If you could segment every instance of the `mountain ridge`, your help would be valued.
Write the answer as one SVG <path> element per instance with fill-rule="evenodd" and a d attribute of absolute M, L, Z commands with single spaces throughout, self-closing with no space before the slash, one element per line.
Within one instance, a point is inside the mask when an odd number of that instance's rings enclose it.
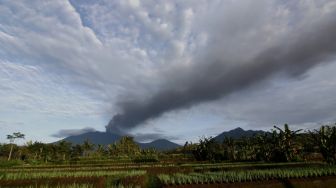
<path fill-rule="evenodd" d="M 73 144 L 83 144 L 85 140 L 89 140 L 92 143 L 96 144 L 106 145 L 114 143 L 119 140 L 122 136 L 117 134 L 106 132 L 94 131 L 96 132 L 89 132 L 77 135 L 70 136 L 63 139 L 62 140 L 70 142 Z M 181 147 L 180 145 L 170 141 L 166 139 L 159 139 L 146 143 L 136 142 L 142 150 L 143 149 L 148 149 L 153 148 L 159 151 L 164 151 L 176 149 L 176 148 Z"/>
<path fill-rule="evenodd" d="M 70 136 L 63 139 L 62 140 L 70 142 L 74 144 L 83 144 L 86 139 L 87 141 L 87 139 L 91 142 L 97 145 L 97 144 L 106 145 L 114 143 L 119 140 L 122 136 L 117 134 L 115 134 L 108 132 L 104 132 L 96 131 L 94 132 L 89 132 L 77 135 Z M 251 137 L 258 134 L 262 134 L 267 133 L 266 131 L 258 130 L 245 130 L 239 127 L 236 128 L 228 131 L 225 131 L 219 134 L 213 138 L 215 141 L 222 142 L 226 138 L 224 137 L 229 137 L 234 139 L 238 139 L 244 137 Z M 142 149 L 146 149 L 153 148 L 159 151 L 166 151 L 175 149 L 179 147 L 181 147 L 181 145 L 177 144 L 166 139 L 157 139 L 147 143 L 136 142 L 139 146 Z"/>
<path fill-rule="evenodd" d="M 258 134 L 262 134 L 267 133 L 266 131 L 258 130 L 245 130 L 240 127 L 237 127 L 237 128 L 227 131 L 225 131 L 213 138 L 215 140 L 222 143 L 225 138 L 226 137 L 234 139 L 239 139 L 243 137 L 251 137 Z"/>

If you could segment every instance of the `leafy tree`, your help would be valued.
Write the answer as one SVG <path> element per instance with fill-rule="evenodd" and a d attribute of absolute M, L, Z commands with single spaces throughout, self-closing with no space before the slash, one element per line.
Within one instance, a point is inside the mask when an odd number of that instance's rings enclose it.
<path fill-rule="evenodd" d="M 109 155 L 112 156 L 116 156 L 117 154 L 117 150 L 116 143 L 112 143 L 114 144 L 108 144 L 107 148 L 108 152 Z"/>
<path fill-rule="evenodd" d="M 323 157 L 327 163 L 331 164 L 335 164 L 336 162 L 336 127 L 334 126 L 330 126 L 326 125 L 328 126 L 322 126 L 319 130 L 315 130 L 315 133 L 312 133 L 311 131 L 311 135 L 316 144 L 319 146 L 319 149 Z"/>
<path fill-rule="evenodd" d="M 133 160 L 133 161 L 137 163 L 146 162 L 158 162 L 159 160 L 158 154 L 156 150 L 152 148 L 148 148 L 150 149 L 145 149 L 141 150 L 140 154 L 134 157 Z"/>
<path fill-rule="evenodd" d="M 56 150 L 57 148 L 58 153 L 62 155 L 62 160 L 65 161 L 66 159 L 67 154 L 68 156 L 70 155 L 71 147 L 71 143 L 63 140 L 61 141 L 57 144 Z"/>
<path fill-rule="evenodd" d="M 281 152 L 283 152 L 287 161 L 291 161 L 293 159 L 295 151 L 295 146 L 294 139 L 297 133 L 301 131 L 303 129 L 301 129 L 294 131 L 290 130 L 288 124 L 284 124 L 284 129 L 282 129 L 276 126 L 273 127 L 279 131 L 278 137 L 279 135 L 279 141 L 278 146 Z"/>
<path fill-rule="evenodd" d="M 236 145 L 238 149 L 237 155 L 237 159 L 241 161 L 249 161 L 256 160 L 255 144 L 252 142 L 255 141 L 251 138 L 243 137 L 241 139 L 237 140 Z"/>
<path fill-rule="evenodd" d="M 35 143 L 30 142 L 28 143 L 27 144 L 27 148 L 30 154 L 33 155 L 33 159 L 36 160 L 41 159 L 44 148 L 44 144 L 40 142 L 33 142 Z"/>
<path fill-rule="evenodd" d="M 8 158 L 8 162 L 11 158 L 13 149 L 15 140 L 18 139 L 24 139 L 25 135 L 19 132 L 15 132 L 11 135 L 7 135 L 7 139 L 10 141 L 11 147 L 10 152 Z"/>
<path fill-rule="evenodd" d="M 263 133 L 265 134 L 260 134 L 255 136 L 254 138 L 254 142 L 256 146 L 255 151 L 256 156 L 256 160 L 266 161 L 270 161 L 272 157 L 272 152 L 275 147 L 275 137 L 267 133 Z"/>
<path fill-rule="evenodd" d="M 71 151 L 70 155 L 72 160 L 77 160 L 78 158 L 79 157 L 83 155 L 83 149 L 81 145 L 77 144 L 76 145 L 71 147 Z"/>
<path fill-rule="evenodd" d="M 108 152 L 107 151 L 104 146 L 105 145 L 98 144 L 97 146 L 96 155 L 97 153 L 98 157 L 102 157 L 107 155 Z"/>
<path fill-rule="evenodd" d="M 89 156 L 90 152 L 94 149 L 94 144 L 92 144 L 88 139 L 86 140 L 85 140 L 82 146 L 84 153 L 83 151 L 84 155 L 85 156 Z"/>
<path fill-rule="evenodd" d="M 135 155 L 140 153 L 140 147 L 134 142 L 133 137 L 127 136 L 123 136 L 117 143 L 116 141 L 115 147 L 118 153 L 118 154 L 122 154 L 130 156 L 131 155 Z"/>
<path fill-rule="evenodd" d="M 54 155 L 52 155 L 52 151 L 54 147 L 58 152 L 57 148 L 58 149 L 56 145 L 54 144 L 43 144 L 40 150 L 41 159 L 46 163 L 49 161 L 56 161 Z"/>
<path fill-rule="evenodd" d="M 211 137 L 207 138 L 202 138 L 199 140 L 199 144 L 198 144 L 193 152 L 195 159 L 201 161 L 209 160 L 210 161 L 219 161 L 223 159 L 223 153 L 220 144 Z"/>
<path fill-rule="evenodd" d="M 235 143 L 233 138 L 229 137 L 225 137 L 223 141 L 224 153 L 225 158 L 232 161 L 236 160 L 236 156 Z"/>

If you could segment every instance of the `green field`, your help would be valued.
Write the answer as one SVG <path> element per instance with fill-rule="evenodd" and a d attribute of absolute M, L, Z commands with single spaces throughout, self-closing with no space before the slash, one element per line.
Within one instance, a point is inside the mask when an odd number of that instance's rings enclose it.
<path fill-rule="evenodd" d="M 199 186 L 231 186 L 232 184 L 243 183 L 246 185 L 257 182 L 264 182 L 266 187 L 271 181 L 303 180 L 326 177 L 336 179 L 336 166 L 318 162 L 265 163 L 261 162 L 211 163 L 170 163 L 166 162 L 148 163 L 141 164 L 129 162 L 124 162 L 104 163 L 103 161 L 100 163 L 94 162 L 94 164 L 89 163 L 72 165 L 20 165 L 11 167 L 1 168 L 0 173 L 0 187 L 150 187 Z M 283 187 L 289 186 L 284 184 Z"/>

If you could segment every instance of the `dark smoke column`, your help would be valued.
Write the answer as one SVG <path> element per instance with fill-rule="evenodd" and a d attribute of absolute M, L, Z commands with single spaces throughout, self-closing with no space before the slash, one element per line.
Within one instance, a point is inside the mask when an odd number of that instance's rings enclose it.
<path fill-rule="evenodd" d="M 284 73 L 291 77 L 296 77 L 301 75 L 311 68 L 319 64 L 327 62 L 335 58 L 336 52 L 336 15 L 335 11 L 325 15 L 313 23 L 302 26 L 289 34 L 286 39 L 281 41 L 277 44 L 261 53 L 254 58 L 247 62 L 239 62 L 228 68 L 225 64 L 227 62 L 225 57 L 221 57 L 221 54 L 215 54 L 216 57 L 207 57 L 209 64 L 204 67 L 199 66 L 189 67 L 190 71 L 186 71 L 174 72 L 175 75 L 185 75 L 180 77 L 187 79 L 180 82 L 173 85 L 168 85 L 146 100 L 132 101 L 128 101 L 120 104 L 121 113 L 115 115 L 106 127 L 106 131 L 121 133 L 140 125 L 151 119 L 160 117 L 163 113 L 179 109 L 183 109 L 205 102 L 216 100 L 227 95 L 252 86 L 264 80 L 277 73 Z M 194 72 L 200 73 L 195 76 Z"/>

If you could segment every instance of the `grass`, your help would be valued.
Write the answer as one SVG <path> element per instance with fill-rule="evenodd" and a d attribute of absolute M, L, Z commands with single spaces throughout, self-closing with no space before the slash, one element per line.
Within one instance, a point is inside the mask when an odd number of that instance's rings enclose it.
<path fill-rule="evenodd" d="M 225 183 L 242 182 L 255 181 L 277 179 L 302 178 L 316 177 L 325 176 L 336 176 L 336 166 L 330 166 L 328 167 L 313 167 L 300 168 L 278 169 L 256 170 L 234 171 L 208 172 L 204 173 L 196 173 L 184 174 L 178 173 L 170 175 L 164 174 L 157 175 L 158 177 L 163 184 L 170 185 L 194 184 Z"/>
<path fill-rule="evenodd" d="M 9 161 L 5 160 L 1 160 L 0 165 L 0 169 L 5 168 L 10 168 L 16 166 L 22 165 L 23 163 L 22 161 L 18 160 L 11 160 Z"/>
<path fill-rule="evenodd" d="M 128 171 L 91 171 L 93 172 L 85 171 L 75 171 L 71 172 L 67 171 L 44 172 L 36 172 L 32 173 L 28 172 L 6 173 L 0 174 L 0 180 L 12 180 L 33 179 L 49 178 L 60 177 L 92 177 L 109 176 L 113 176 L 122 177 L 131 176 L 142 175 L 146 173 L 146 171 L 140 170 L 130 170 Z"/>
<path fill-rule="evenodd" d="M 94 185 L 90 184 L 81 184 L 73 183 L 75 184 L 65 185 L 55 185 L 57 186 L 51 185 L 40 185 L 37 187 L 42 188 L 94 188 Z M 25 187 L 26 188 L 35 188 L 38 186 L 34 186 L 33 185 Z"/>
<path fill-rule="evenodd" d="M 106 164 L 102 163 L 71 165 L 62 164 L 58 165 L 19 166 L 0 168 L 0 188 L 6 183 L 18 188 L 21 181 L 24 187 L 36 187 L 37 183 L 41 187 L 55 185 L 50 183 L 55 182 L 60 183 L 60 187 L 98 187 L 95 185 L 103 183 L 105 187 L 160 187 L 164 185 L 184 185 L 222 183 L 249 182 L 276 179 L 303 178 L 326 176 L 336 176 L 336 166 L 329 166 L 322 163 L 250 163 L 197 163 L 182 164 L 174 163 L 145 163 L 145 164 L 109 162 Z"/>

